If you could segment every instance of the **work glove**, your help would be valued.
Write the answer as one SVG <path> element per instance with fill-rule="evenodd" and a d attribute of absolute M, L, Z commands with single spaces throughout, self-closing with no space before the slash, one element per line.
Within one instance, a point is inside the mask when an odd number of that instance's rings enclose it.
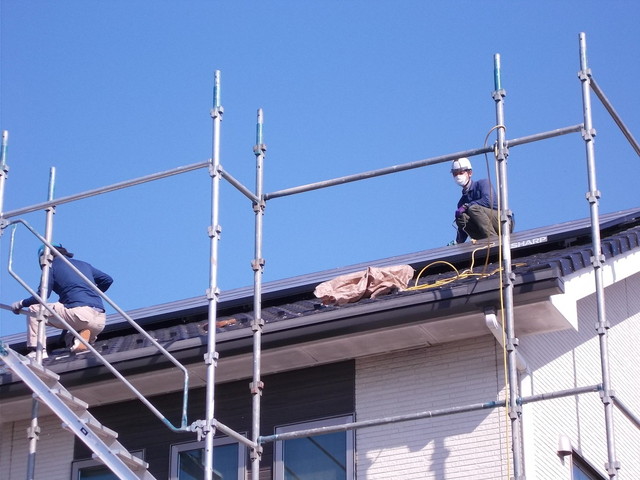
<path fill-rule="evenodd" d="M 20 310 L 22 309 L 22 300 L 14 302 L 11 306 L 11 309 L 13 313 L 17 315 L 20 314 Z"/>

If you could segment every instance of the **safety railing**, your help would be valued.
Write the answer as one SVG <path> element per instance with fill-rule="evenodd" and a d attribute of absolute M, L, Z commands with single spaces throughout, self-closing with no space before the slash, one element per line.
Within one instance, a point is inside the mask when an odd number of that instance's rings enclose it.
<path fill-rule="evenodd" d="M 171 430 L 177 432 L 191 430 L 188 424 L 187 413 L 189 382 L 189 374 L 186 368 L 169 352 L 144 330 L 111 299 L 97 287 L 48 241 L 35 230 L 25 221 L 21 219 L 16 219 L 7 223 L 5 227 L 13 226 L 10 239 L 8 270 L 11 276 L 23 286 L 47 311 L 50 315 L 54 317 L 75 337 L 84 344 L 109 371 L 117 378 L 155 415 Z M 91 289 L 116 310 L 126 321 L 146 339 L 164 356 L 183 373 L 183 401 L 180 426 L 176 427 L 140 392 L 89 343 L 49 306 L 46 301 L 23 280 L 13 269 L 13 256 L 15 241 L 15 236 L 18 225 L 22 225 L 45 245 L 88 285 Z"/>

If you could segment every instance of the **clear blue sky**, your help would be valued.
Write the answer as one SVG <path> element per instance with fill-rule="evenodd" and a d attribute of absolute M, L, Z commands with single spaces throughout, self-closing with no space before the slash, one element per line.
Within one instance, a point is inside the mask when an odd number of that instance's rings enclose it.
<path fill-rule="evenodd" d="M 255 175 L 254 143 L 257 108 L 264 108 L 265 184 L 266 192 L 479 147 L 495 123 L 493 56 L 501 54 L 507 139 L 582 123 L 578 35 L 585 31 L 592 73 L 636 137 L 640 137 L 639 32 L 640 4 L 633 2 L 378 1 L 349 0 L 244 2 L 218 1 L 35 1 L 1 0 L 0 129 L 9 131 L 9 178 L 6 185 L 5 211 L 46 201 L 50 166 L 57 167 L 56 198 L 209 159 L 211 155 L 211 108 L 214 70 L 222 71 L 221 101 L 225 111 L 222 127 L 221 162 L 224 168 L 253 190 Z M 439 165 L 270 201 L 264 219 L 265 282 L 442 246 L 455 237 L 451 219 L 460 192 L 448 173 L 449 165 Z M 210 212 L 210 179 L 206 169 L 57 207 L 53 239 L 116 278 L 109 295 L 127 310 L 198 296 L 207 289 Z M 588 217 L 585 147 L 579 133 L 511 149 L 508 166 L 509 201 L 521 230 Z M 639 159 L 593 96 L 600 211 L 606 213 L 639 206 L 636 173 Z M 249 200 L 223 183 L 220 222 L 223 228 L 218 279 L 222 290 L 252 285 L 254 215 Z M 14 269 L 35 287 L 38 281 L 37 242 L 22 228 L 18 231 Z M 7 274 L 8 232 L 0 240 L 0 302 L 8 304 L 27 295 Z M 0 311 L 0 336 L 23 331 L 22 318 Z M 45 213 L 26 214 L 25 220 L 42 231 Z M 474 157 L 475 177 L 486 176 L 483 157 Z"/>

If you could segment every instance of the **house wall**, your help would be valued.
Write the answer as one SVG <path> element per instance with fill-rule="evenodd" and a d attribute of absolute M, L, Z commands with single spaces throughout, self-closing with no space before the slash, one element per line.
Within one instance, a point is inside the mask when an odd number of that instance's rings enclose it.
<path fill-rule="evenodd" d="M 41 429 L 40 438 L 37 445 L 35 479 L 69 479 L 71 474 L 71 465 L 70 460 L 73 454 L 74 444 L 74 435 L 61 428 L 61 421 L 57 416 L 47 415 L 39 418 L 39 425 Z M 27 477 L 28 451 L 27 430 L 30 424 L 29 419 L 15 422 L 3 422 L 0 427 L 0 479 L 5 480 L 23 480 Z"/>
<path fill-rule="evenodd" d="M 347 361 L 311 368 L 262 377 L 265 385 L 261 403 L 261 435 L 274 434 L 276 427 L 294 423 L 354 413 L 354 361 Z M 130 401 L 114 405 L 92 408 L 91 412 L 100 422 L 119 433 L 119 440 L 129 451 L 144 450 L 144 459 L 150 464 L 149 470 L 157 479 L 168 478 L 170 445 L 197 440 L 195 433 L 174 433 L 168 429 L 138 401 Z M 251 434 L 251 423 L 252 400 L 248 380 L 219 385 L 216 389 L 216 419 L 238 432 Z M 182 396 L 181 392 L 151 398 L 152 403 L 175 425 L 179 425 Z M 200 388 L 189 391 L 189 423 L 205 417 L 205 389 Z M 273 456 L 273 444 L 264 444 L 260 475 L 261 480 L 272 480 Z M 89 458 L 92 453 L 77 439 L 73 458 L 77 460 Z M 67 457 L 68 464 L 72 456 Z"/>
<path fill-rule="evenodd" d="M 463 341 L 358 359 L 356 365 L 356 414 L 359 421 L 493 401 L 503 397 L 504 390 L 503 359 L 502 350 L 491 335 Z M 510 441 L 504 409 L 488 409 L 474 412 L 359 429 L 356 437 L 358 478 L 370 480 L 381 479 L 458 479 L 492 480 L 508 477 L 507 449 Z"/>
<path fill-rule="evenodd" d="M 534 471 L 528 470 L 528 477 L 544 480 L 570 479 L 570 462 L 557 456 L 558 439 L 561 434 L 568 436 L 574 448 L 578 451 L 603 474 L 607 456 L 606 436 L 604 426 L 604 407 L 597 392 L 540 402 L 524 406 L 523 417 L 529 419 L 533 441 L 528 442 L 528 450 L 525 454 L 525 462 L 534 465 Z M 530 366 L 532 393 L 537 394 L 602 383 L 599 341 L 595 328 L 597 317 L 596 297 L 594 293 L 578 301 L 578 331 L 570 330 L 523 338 L 520 342 L 520 351 Z M 640 336 L 640 274 L 636 274 L 605 289 L 606 314 L 611 326 L 608 334 L 609 358 L 612 386 L 617 396 L 637 414 L 640 410 L 640 365 L 637 354 Z M 640 431 L 616 409 L 614 409 L 615 444 L 617 457 L 622 467 L 617 477 L 621 480 L 640 479 Z"/>

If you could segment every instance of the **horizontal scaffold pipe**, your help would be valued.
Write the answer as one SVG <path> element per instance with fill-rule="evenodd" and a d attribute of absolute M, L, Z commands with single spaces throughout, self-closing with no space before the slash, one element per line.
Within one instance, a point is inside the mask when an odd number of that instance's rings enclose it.
<path fill-rule="evenodd" d="M 262 444 L 275 441 L 280 441 L 343 431 L 351 430 L 359 428 L 371 427 L 400 422 L 439 417 L 453 414 L 470 412 L 499 407 L 503 407 L 506 403 L 502 400 L 457 407 L 427 411 L 404 415 L 347 423 L 340 425 L 329 426 L 259 437 L 258 442 Z"/>
<path fill-rule="evenodd" d="M 602 384 L 592 385 L 583 387 L 579 387 L 547 393 L 545 393 L 523 397 L 518 402 L 519 404 L 523 404 L 536 402 L 546 400 L 561 398 L 586 393 L 597 392 L 602 390 Z"/>
<path fill-rule="evenodd" d="M 220 175 L 226 180 L 240 192 L 248 198 L 254 203 L 256 204 L 260 203 L 259 198 L 239 181 L 226 171 L 220 165 L 219 169 Z"/>
<path fill-rule="evenodd" d="M 618 408 L 628 419 L 634 423 L 636 427 L 640 429 L 640 417 L 636 416 L 618 397 L 613 397 L 614 406 Z"/>
<path fill-rule="evenodd" d="M 258 445 L 249 439 L 225 425 L 216 420 L 215 421 L 216 429 L 228 436 L 233 438 L 237 440 L 241 443 L 251 448 L 257 448 Z"/>
<path fill-rule="evenodd" d="M 640 146 L 634 137 L 610 102 L 593 77 L 590 77 L 590 84 L 592 89 L 620 129 L 632 146 L 638 155 L 640 155 Z"/>
<path fill-rule="evenodd" d="M 303 430 L 259 437 L 258 443 L 262 444 L 277 441 L 281 441 L 338 432 L 414 420 L 437 417 L 482 410 L 505 406 L 505 400 L 500 400 L 443 409 L 427 411 L 410 414 L 347 423 L 340 425 L 336 425 Z M 559 398 L 580 394 L 596 392 L 602 389 L 601 385 L 593 385 L 589 386 L 525 397 L 521 398 L 518 403 L 529 403 L 544 400 Z"/>
<path fill-rule="evenodd" d="M 107 186 L 64 197 L 22 208 L 6 212 L 3 216 L 6 219 L 49 208 L 55 206 L 91 197 L 129 187 L 188 172 L 207 167 L 210 165 L 210 160 L 207 161 L 175 168 L 171 170 L 161 172 L 121 182 Z"/>
<path fill-rule="evenodd" d="M 264 195 L 265 200 L 282 197 L 309 191 L 315 190 L 394 173 L 446 162 L 462 157 L 469 157 L 486 153 L 493 152 L 494 146 L 488 146 L 486 147 L 478 148 L 425 159 L 366 172 L 351 175 L 277 191 L 270 193 Z M 515 146 L 540 140 L 577 132 L 582 130 L 582 124 L 533 135 L 512 140 L 506 142 L 508 146 Z"/>

